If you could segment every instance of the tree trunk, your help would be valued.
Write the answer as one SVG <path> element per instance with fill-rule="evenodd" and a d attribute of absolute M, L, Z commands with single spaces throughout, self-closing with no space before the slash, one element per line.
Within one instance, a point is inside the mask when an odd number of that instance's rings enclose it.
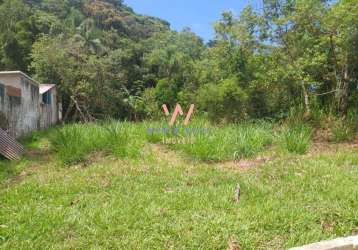
<path fill-rule="evenodd" d="M 347 116 L 348 108 L 349 85 L 349 81 L 348 64 L 348 55 L 346 55 L 346 62 L 342 73 L 343 73 L 337 84 L 337 91 L 336 96 L 337 108 L 338 112 L 341 116 L 345 117 Z"/>
<path fill-rule="evenodd" d="M 310 116 L 311 112 L 310 107 L 310 102 L 308 94 L 304 81 L 302 81 L 302 87 L 304 99 L 305 111 L 305 115 L 306 117 Z"/>
<path fill-rule="evenodd" d="M 338 112 L 341 116 L 345 117 L 347 115 L 348 109 L 348 97 L 349 87 L 349 83 L 347 79 L 342 79 L 339 83 L 338 87 L 337 96 L 336 94 Z"/>
<path fill-rule="evenodd" d="M 68 121 L 69 120 L 69 116 L 72 110 L 73 110 L 74 104 L 71 99 L 70 102 L 67 108 L 65 115 L 63 116 L 62 123 L 64 123 Z"/>

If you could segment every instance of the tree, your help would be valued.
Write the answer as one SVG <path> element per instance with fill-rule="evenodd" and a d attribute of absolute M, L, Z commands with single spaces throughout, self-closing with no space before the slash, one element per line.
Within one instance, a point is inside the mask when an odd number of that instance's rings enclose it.
<path fill-rule="evenodd" d="M 2 68 L 6 68 L 8 70 L 17 70 L 19 69 L 27 72 L 27 66 L 30 61 L 31 46 L 35 39 L 37 32 L 34 26 L 28 7 L 20 0 L 5 0 L 0 6 L 0 31 L 1 57 Z"/>
<path fill-rule="evenodd" d="M 336 86 L 336 99 L 337 109 L 339 113 L 345 116 L 347 115 L 348 107 L 348 100 L 350 95 L 350 91 L 352 87 L 354 88 L 357 82 L 357 76 L 358 50 L 357 44 L 358 36 L 358 6 L 356 2 L 357 1 L 347 0 L 340 1 L 331 8 L 324 20 L 325 26 L 325 34 L 324 41 L 328 44 L 330 51 L 330 57 L 332 64 L 334 86 Z"/>

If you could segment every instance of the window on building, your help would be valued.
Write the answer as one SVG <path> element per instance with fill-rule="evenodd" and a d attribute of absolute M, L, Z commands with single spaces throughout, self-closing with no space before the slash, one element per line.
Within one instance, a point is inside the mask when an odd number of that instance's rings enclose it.
<path fill-rule="evenodd" d="M 4 85 L 0 83 L 0 97 L 2 100 L 5 96 L 5 86 Z"/>
<path fill-rule="evenodd" d="M 21 105 L 21 101 L 22 101 L 21 97 L 11 96 L 9 96 L 9 100 L 10 108 L 11 108 Z"/>
<path fill-rule="evenodd" d="M 52 101 L 52 98 L 51 91 L 47 91 L 49 92 L 44 93 L 42 97 L 42 100 L 44 104 L 46 104 L 51 105 Z"/>
<path fill-rule="evenodd" d="M 5 87 L 4 85 L 0 83 L 0 104 L 3 105 L 4 105 L 5 99 Z"/>

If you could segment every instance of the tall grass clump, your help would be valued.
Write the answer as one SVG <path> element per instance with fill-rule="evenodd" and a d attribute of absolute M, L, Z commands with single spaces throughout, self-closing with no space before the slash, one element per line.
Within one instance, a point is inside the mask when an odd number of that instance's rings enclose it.
<path fill-rule="evenodd" d="M 227 138 L 227 134 L 220 132 L 218 128 L 214 128 L 207 131 L 195 132 L 188 135 L 180 135 L 180 137 L 188 141 L 185 143 L 181 143 L 171 146 L 175 149 L 182 151 L 187 155 L 196 160 L 207 161 L 216 161 L 223 160 L 227 158 L 227 149 L 225 146 L 225 141 Z"/>
<path fill-rule="evenodd" d="M 272 127 L 264 123 L 259 124 L 245 123 L 243 124 L 234 125 L 223 127 L 208 128 L 207 133 L 194 133 L 192 139 L 193 143 L 189 143 L 176 145 L 174 147 L 183 151 L 190 156 L 198 160 L 211 161 L 234 160 L 243 158 L 252 157 L 264 150 L 266 146 L 272 143 Z"/>
<path fill-rule="evenodd" d="M 143 122 L 142 125 L 142 129 L 145 133 L 144 138 L 150 143 L 158 143 L 162 142 L 164 138 L 166 138 L 170 136 L 169 131 L 169 126 L 167 122 L 163 120 L 164 121 L 154 122 Z"/>
<path fill-rule="evenodd" d="M 206 120 L 200 119 L 196 119 L 191 122 L 189 126 L 178 125 L 167 134 L 163 139 L 177 139 L 179 142 L 169 146 L 176 150 L 183 152 L 190 157 L 196 160 L 207 161 L 217 161 L 221 160 L 225 158 L 225 150 L 222 146 L 225 140 L 225 138 L 222 133 L 220 135 L 220 128 L 216 127 L 212 127 Z"/>
<path fill-rule="evenodd" d="M 358 130 L 358 114 L 350 112 L 346 118 L 337 118 L 333 119 L 330 123 L 330 130 L 332 138 L 331 139 L 335 142 L 351 141 L 351 140 L 355 139 L 355 136 Z"/>
<path fill-rule="evenodd" d="M 57 155 L 60 161 L 65 164 L 71 164 L 83 161 L 89 154 L 100 151 L 107 152 L 120 157 L 133 157 L 139 154 L 140 146 L 136 139 L 135 133 L 135 129 L 131 129 L 130 125 L 125 123 L 109 122 L 101 125 L 97 124 L 77 124 L 67 125 L 56 130 L 50 138 L 51 145 L 53 150 Z"/>
<path fill-rule="evenodd" d="M 75 124 L 71 125 L 67 125 L 63 127 L 56 130 L 53 135 L 50 139 L 52 148 L 57 154 L 58 158 L 65 164 L 75 163 L 84 160 L 87 154 L 99 150 L 103 148 L 105 139 L 104 137 L 103 130 L 100 126 L 92 124 Z"/>
<path fill-rule="evenodd" d="M 312 128 L 304 124 L 299 123 L 299 124 L 292 125 L 285 129 L 283 133 L 282 147 L 289 152 L 294 153 L 301 154 L 305 154 L 308 150 L 311 144 Z"/>
<path fill-rule="evenodd" d="M 338 119 L 334 121 L 333 121 L 330 127 L 330 129 L 332 136 L 332 140 L 335 142 L 340 142 L 347 141 L 351 139 L 352 139 L 353 135 L 354 134 L 352 129 L 349 125 L 348 121 L 344 121 L 343 119 Z"/>
<path fill-rule="evenodd" d="M 106 139 L 105 146 L 110 153 L 119 157 L 124 158 L 133 158 L 137 157 L 140 153 L 143 147 L 144 141 L 143 135 L 140 128 L 137 125 L 126 122 L 122 123 L 123 122 L 111 122 L 104 126 L 106 133 L 105 132 Z"/>
<path fill-rule="evenodd" d="M 234 129 L 234 139 L 235 137 L 234 146 L 235 150 L 234 154 L 236 160 L 237 159 L 248 157 L 251 157 L 264 150 L 264 148 L 272 143 L 273 139 L 273 132 L 272 128 L 270 124 L 266 123 L 252 124 L 248 123 L 246 124 L 237 125 Z"/>

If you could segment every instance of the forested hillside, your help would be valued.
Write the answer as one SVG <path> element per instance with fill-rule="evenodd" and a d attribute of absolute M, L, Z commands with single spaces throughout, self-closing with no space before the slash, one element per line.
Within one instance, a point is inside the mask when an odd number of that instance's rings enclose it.
<path fill-rule="evenodd" d="M 207 44 L 189 29 L 178 32 L 170 30 L 170 25 L 166 21 L 137 14 L 120 0 L 3 0 L 0 7 L 0 70 L 23 70 L 42 82 L 58 84 L 62 98 L 65 120 L 89 120 L 109 117 L 136 120 L 155 116 L 164 102 L 172 106 L 178 102 L 184 105 L 195 103 L 201 112 L 213 120 L 232 121 L 248 118 L 280 118 L 286 116 L 293 107 L 303 110 L 307 118 L 318 110 L 345 116 L 349 110 L 354 111 L 357 105 L 358 63 L 358 2 L 354 0 L 329 1 L 325 0 L 263 0 L 264 10 L 255 11 L 250 5 L 237 17 L 230 12 L 223 13 L 222 18 L 214 24 L 216 37 Z"/>
<path fill-rule="evenodd" d="M 186 21 L 198 13 L 209 19 L 218 4 L 242 10 L 238 15 L 226 10 L 212 25 L 214 37 L 206 42 L 189 28 L 178 31 L 173 30 L 167 21 L 137 13 L 123 0 L 0 0 L 0 71 L 21 70 L 39 82 L 57 84 L 57 92 L 50 86 L 30 87 L 27 80 L 21 80 L 22 89 L 18 89 L 19 74 L 2 73 L 0 89 L 0 171 L 0 249 L 286 249 L 324 240 L 338 239 L 312 245 L 349 247 L 358 237 L 358 224 L 358 0 L 166 0 L 141 0 L 143 9 L 161 8 L 160 12 L 171 6 Z M 48 127 L 56 123 L 56 92 L 61 96 L 64 124 Z M 249 5 L 241 9 L 243 1 L 257 4 L 262 1 L 264 8 L 256 9 Z M 309 246 L 295 249 L 313 249 Z"/>

